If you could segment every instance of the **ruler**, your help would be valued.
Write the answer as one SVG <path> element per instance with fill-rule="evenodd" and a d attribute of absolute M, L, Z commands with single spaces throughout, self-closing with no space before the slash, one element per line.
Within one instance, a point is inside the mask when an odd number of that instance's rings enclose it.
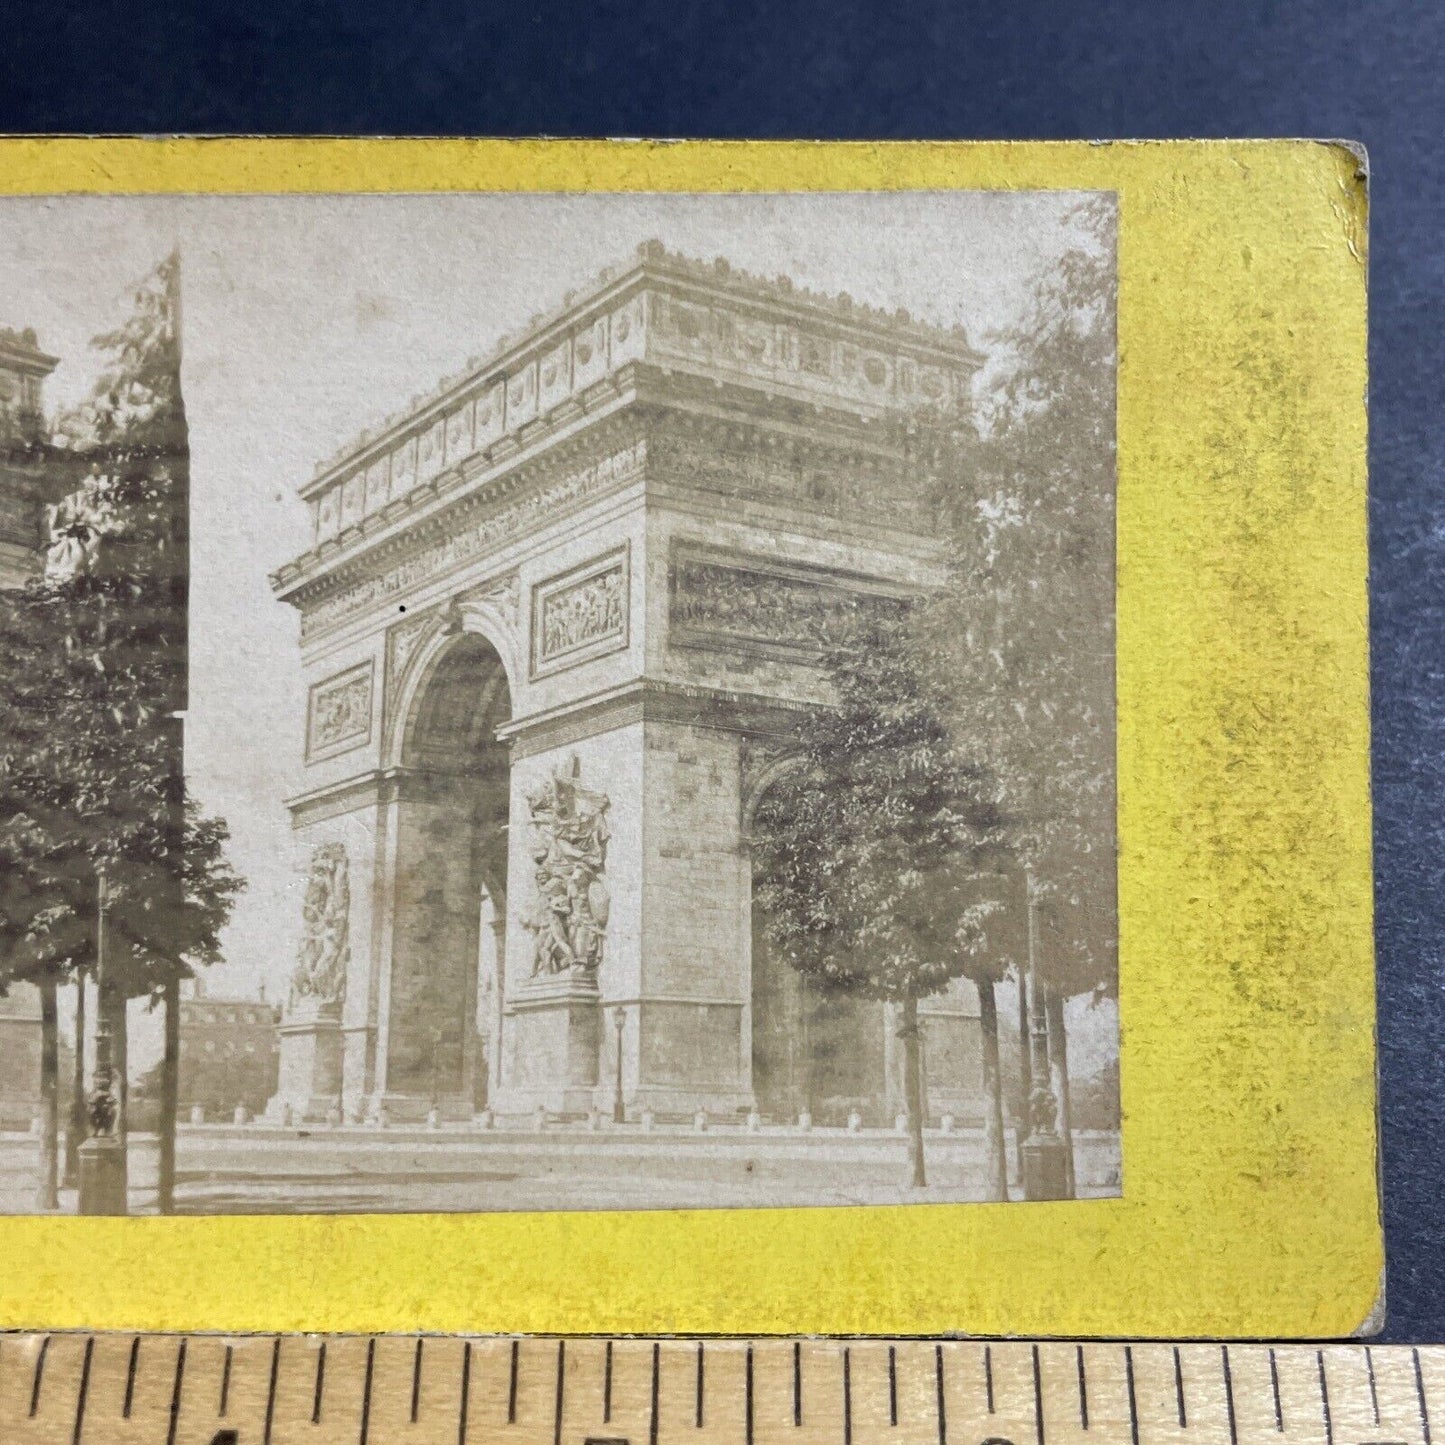
<path fill-rule="evenodd" d="M 1445 1419 L 1445 1346 L 1000 1342 L 847 1339 L 808 1340 L 243 1336 L 0 1335 L 0 1445 L 494 1445 L 1435 1445 L 1431 1418 Z"/>

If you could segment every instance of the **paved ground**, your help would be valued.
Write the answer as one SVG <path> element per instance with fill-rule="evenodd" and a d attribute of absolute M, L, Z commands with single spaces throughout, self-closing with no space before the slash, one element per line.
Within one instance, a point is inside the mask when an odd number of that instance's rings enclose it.
<path fill-rule="evenodd" d="M 178 1142 L 177 1211 L 188 1213 L 394 1212 L 868 1204 L 978 1198 L 982 1170 L 981 1137 L 973 1132 L 945 1135 L 931 1131 L 925 1145 L 931 1187 L 921 1192 L 903 1190 L 907 1141 L 892 1131 L 747 1132 L 735 1128 L 699 1134 L 684 1129 L 552 1128 L 541 1134 L 528 1130 L 278 1129 L 251 1125 L 183 1127 Z M 33 1210 L 39 1142 L 28 1136 L 0 1135 L 0 1214 Z M 1118 1194 L 1117 1136 L 1089 1133 L 1077 1139 L 1081 1194 Z M 132 1212 L 147 1213 L 155 1209 L 156 1142 L 153 1136 L 133 1136 L 131 1155 Z M 75 1211 L 74 1191 L 62 1191 L 62 1213 Z"/>

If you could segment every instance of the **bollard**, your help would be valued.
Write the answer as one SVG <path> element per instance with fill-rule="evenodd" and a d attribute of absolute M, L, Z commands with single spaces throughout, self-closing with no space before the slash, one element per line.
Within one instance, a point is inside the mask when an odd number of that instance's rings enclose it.
<path fill-rule="evenodd" d="M 246 1125 L 249 1121 L 249 1114 L 245 1104 L 238 1104 L 235 1108 L 233 1115 L 233 1123 L 236 1125 Z"/>
<path fill-rule="evenodd" d="M 650 1132 L 654 1129 L 655 1117 L 651 1110 L 643 1110 L 640 1117 L 640 1121 L 641 1127 L 644 1132 Z"/>
<path fill-rule="evenodd" d="M 908 1133 L 908 1122 L 906 1114 L 900 1112 L 895 1119 L 895 1131 L 902 1135 Z"/>
<path fill-rule="evenodd" d="M 862 1123 L 861 1114 L 855 1110 L 849 1113 L 847 1121 L 847 1129 L 849 1133 L 856 1133 L 860 1131 Z"/>
<path fill-rule="evenodd" d="M 708 1126 L 708 1116 L 704 1110 L 699 1109 L 694 1116 L 693 1124 L 695 1132 L 705 1132 Z"/>
<path fill-rule="evenodd" d="M 943 1134 L 953 1134 L 955 1127 L 955 1121 L 952 1115 L 947 1113 L 941 1116 L 940 1125 L 940 1129 Z"/>
<path fill-rule="evenodd" d="M 813 1125 L 812 1117 L 810 1111 L 804 1110 L 799 1114 L 798 1121 L 798 1128 L 800 1133 L 807 1133 L 811 1132 Z"/>
<path fill-rule="evenodd" d="M 746 1128 L 749 1133 L 759 1133 L 761 1125 L 761 1120 L 759 1112 L 755 1110 L 748 1112 L 746 1123 Z"/>

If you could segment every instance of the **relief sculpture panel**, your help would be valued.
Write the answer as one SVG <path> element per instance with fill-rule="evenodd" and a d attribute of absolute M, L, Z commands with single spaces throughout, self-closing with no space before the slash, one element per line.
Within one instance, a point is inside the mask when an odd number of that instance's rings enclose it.
<path fill-rule="evenodd" d="M 307 761 L 314 761 L 363 745 L 370 740 L 372 720 L 373 665 L 369 658 L 365 663 L 315 685 L 310 689 L 308 709 Z"/>
<path fill-rule="evenodd" d="M 858 595 L 845 586 L 793 571 L 746 565 L 680 549 L 672 560 L 669 605 L 671 641 L 678 645 L 753 650 L 792 656 L 801 660 L 815 656 L 828 625 Z"/>
<path fill-rule="evenodd" d="M 535 676 L 616 650 L 628 644 L 628 562 L 625 550 L 534 587 L 532 672 Z"/>
<path fill-rule="evenodd" d="M 581 786 L 579 761 L 574 755 L 528 798 L 533 836 L 531 855 L 534 867 L 535 907 L 523 924 L 533 936 L 532 977 L 564 974 L 594 980 L 601 963 L 611 901 L 604 877 L 610 829 L 607 816 L 611 801 L 606 794 Z"/>

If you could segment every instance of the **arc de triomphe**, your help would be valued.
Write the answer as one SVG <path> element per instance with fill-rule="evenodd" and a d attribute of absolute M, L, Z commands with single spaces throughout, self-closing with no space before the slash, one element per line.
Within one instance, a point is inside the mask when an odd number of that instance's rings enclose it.
<path fill-rule="evenodd" d="M 675 256 L 650 242 L 634 261 L 327 463 L 303 489 L 315 528 L 309 549 L 273 576 L 276 594 L 298 610 L 308 692 L 305 791 L 288 804 L 307 862 L 305 941 L 283 1027 L 281 1101 L 300 1119 L 339 1108 L 347 1118 L 468 1115 L 485 1103 L 500 1114 L 610 1110 L 619 1068 L 628 1115 L 709 1113 L 891 1117 L 898 1094 L 885 1009 L 814 997 L 768 953 L 753 915 L 747 820 L 784 756 L 799 710 L 827 704 L 809 637 L 816 620 L 850 592 L 901 594 L 942 576 L 922 502 L 904 467 L 890 417 L 968 388 L 981 359 L 958 333 Z M 978 1022 L 973 990 L 963 984 L 926 1006 L 926 1061 L 932 1111 L 978 1118 Z"/>

